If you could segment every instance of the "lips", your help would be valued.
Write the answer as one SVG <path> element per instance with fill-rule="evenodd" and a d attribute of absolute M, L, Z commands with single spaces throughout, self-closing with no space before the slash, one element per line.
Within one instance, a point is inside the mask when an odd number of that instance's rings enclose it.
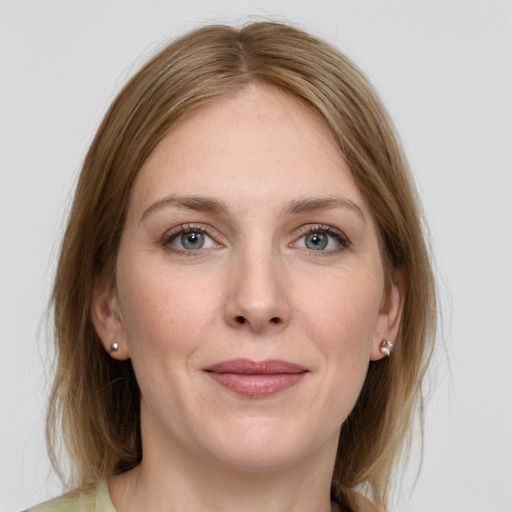
<path fill-rule="evenodd" d="M 260 398 L 276 394 L 298 383 L 307 374 L 308 370 L 296 364 L 281 360 L 274 360 L 254 361 L 246 359 L 236 359 L 221 362 L 205 369 L 206 373 L 219 384 L 239 395 L 247 397 Z"/>

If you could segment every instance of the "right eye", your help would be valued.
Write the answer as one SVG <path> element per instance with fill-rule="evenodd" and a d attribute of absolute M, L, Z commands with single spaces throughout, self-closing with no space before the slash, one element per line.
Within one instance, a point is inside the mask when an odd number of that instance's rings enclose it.
<path fill-rule="evenodd" d="M 206 230 L 194 227 L 186 226 L 182 226 L 177 230 L 170 234 L 164 241 L 164 245 L 171 251 L 182 254 L 185 253 L 189 255 L 193 253 L 197 253 L 204 249 L 219 247 L 219 245 L 207 234 Z"/>

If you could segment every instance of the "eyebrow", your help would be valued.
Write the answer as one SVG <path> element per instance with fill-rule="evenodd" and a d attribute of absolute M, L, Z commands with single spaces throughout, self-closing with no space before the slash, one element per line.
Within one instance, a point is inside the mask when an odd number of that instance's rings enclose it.
<path fill-rule="evenodd" d="M 183 209 L 213 213 L 223 215 L 229 214 L 229 208 L 224 202 L 217 199 L 205 196 L 183 196 L 171 195 L 155 201 L 144 212 L 141 219 L 142 220 L 154 211 L 164 207 L 175 207 Z M 335 196 L 333 197 L 307 198 L 295 200 L 286 203 L 283 209 L 283 215 L 295 215 L 339 208 L 343 208 L 348 209 L 356 213 L 363 221 L 367 220 L 362 208 L 352 201 L 346 198 Z"/>
<path fill-rule="evenodd" d="M 366 222 L 366 217 L 361 207 L 354 202 L 346 198 L 335 196 L 331 197 L 311 198 L 300 199 L 288 202 L 284 209 L 284 214 L 295 214 L 310 213 L 322 210 L 326 210 L 338 208 L 345 208 L 354 212 L 360 216 Z"/>
<path fill-rule="evenodd" d="M 142 220 L 155 210 L 168 206 L 172 206 L 183 209 L 221 214 L 228 214 L 228 207 L 223 202 L 213 198 L 202 196 L 182 196 L 170 195 L 151 204 L 144 212 L 142 216 Z"/>

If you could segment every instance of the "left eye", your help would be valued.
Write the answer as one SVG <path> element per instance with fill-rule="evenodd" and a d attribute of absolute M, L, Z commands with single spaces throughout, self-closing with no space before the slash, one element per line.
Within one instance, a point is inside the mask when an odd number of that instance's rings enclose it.
<path fill-rule="evenodd" d="M 316 230 L 311 230 L 292 244 L 293 246 L 315 251 L 334 251 L 343 247 L 348 247 L 348 240 L 340 233 L 327 229 L 314 229 Z"/>
<path fill-rule="evenodd" d="M 168 242 L 171 247 L 175 249 L 187 251 L 195 251 L 217 246 L 216 245 L 215 241 L 203 231 L 198 229 L 192 229 L 190 230 L 182 231 L 172 236 Z"/>

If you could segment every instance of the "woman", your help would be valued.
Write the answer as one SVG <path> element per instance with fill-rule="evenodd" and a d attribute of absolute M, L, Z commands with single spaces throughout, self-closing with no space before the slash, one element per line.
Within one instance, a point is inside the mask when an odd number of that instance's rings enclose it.
<path fill-rule="evenodd" d="M 57 429 L 61 428 L 73 471 L 65 479 L 74 492 L 30 510 L 178 510 L 353 511 L 386 510 L 392 475 L 421 401 L 421 383 L 431 351 L 435 322 L 434 284 L 414 188 L 395 133 L 371 86 L 351 62 L 325 43 L 294 28 L 274 23 L 252 23 L 239 30 L 221 25 L 201 28 L 170 44 L 139 71 L 118 96 L 105 117 L 84 162 L 61 251 L 53 296 L 58 362 L 48 421 L 49 446 L 56 465 Z"/>

